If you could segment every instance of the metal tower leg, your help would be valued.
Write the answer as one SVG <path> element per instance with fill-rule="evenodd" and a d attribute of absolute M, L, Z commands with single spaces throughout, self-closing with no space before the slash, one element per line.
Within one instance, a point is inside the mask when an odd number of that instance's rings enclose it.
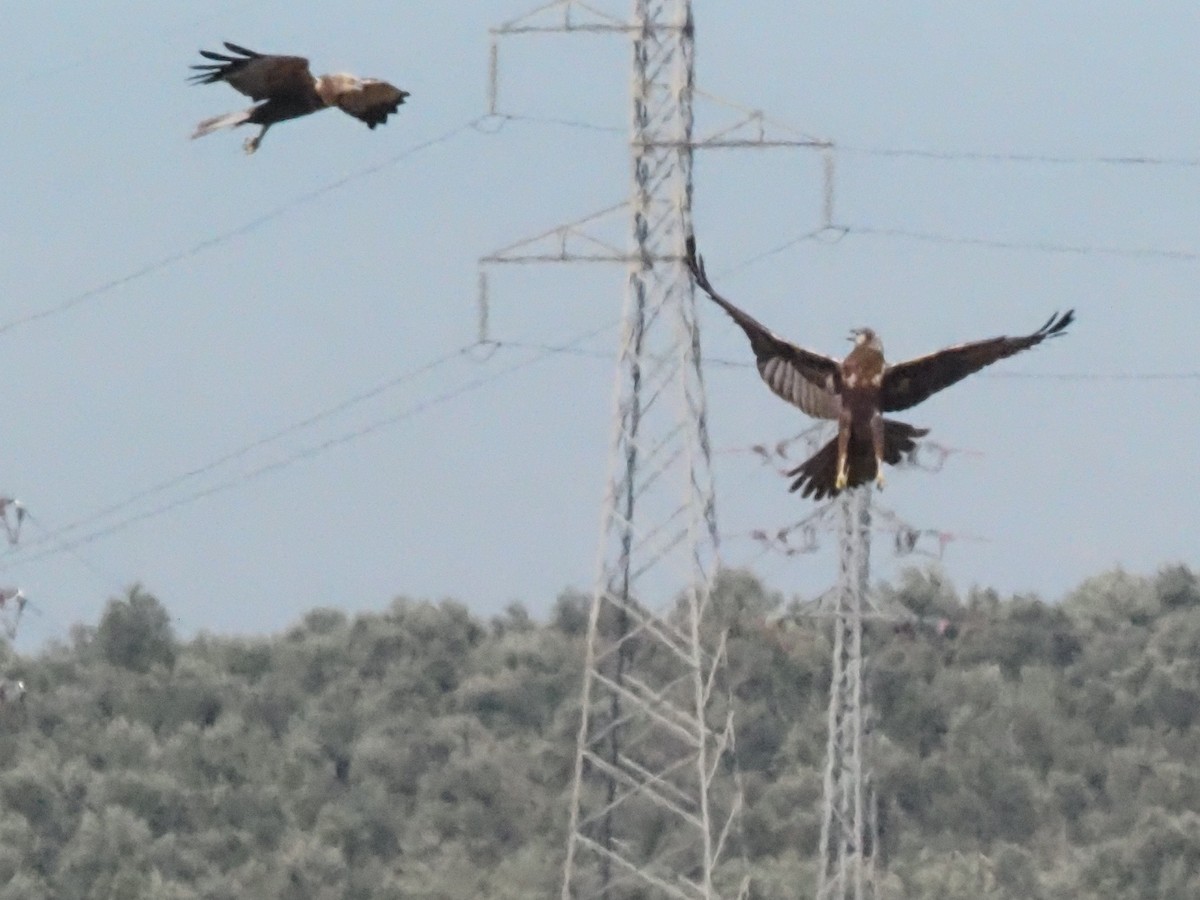
<path fill-rule="evenodd" d="M 824 778 L 824 804 L 819 853 L 821 865 L 817 893 L 818 900 L 869 900 L 874 897 L 873 872 L 874 835 L 870 834 L 864 740 L 865 699 L 864 694 L 863 616 L 868 584 L 871 517 L 870 486 L 863 486 L 844 493 L 840 503 L 839 544 L 839 577 L 834 618 L 834 648 L 828 719 L 827 757 Z"/>

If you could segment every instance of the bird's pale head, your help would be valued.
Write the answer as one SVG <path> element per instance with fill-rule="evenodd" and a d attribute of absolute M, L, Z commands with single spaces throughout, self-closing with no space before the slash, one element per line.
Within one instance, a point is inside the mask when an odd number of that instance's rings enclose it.
<path fill-rule="evenodd" d="M 868 347 L 882 354 L 883 350 L 881 341 L 875 332 L 869 327 L 856 328 L 851 330 L 849 336 L 849 340 L 853 341 L 856 347 Z"/>
<path fill-rule="evenodd" d="M 316 90 L 326 103 L 332 105 L 336 102 L 337 97 L 350 92 L 360 90 L 363 82 L 356 76 L 346 73 L 334 73 L 320 76 L 317 80 Z"/>

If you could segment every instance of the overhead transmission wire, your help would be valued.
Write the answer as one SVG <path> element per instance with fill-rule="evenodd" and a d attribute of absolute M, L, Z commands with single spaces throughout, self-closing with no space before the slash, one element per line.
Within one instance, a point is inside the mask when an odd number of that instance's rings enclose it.
<path fill-rule="evenodd" d="M 897 238 L 938 244 L 972 246 L 992 249 L 1057 254 L 1113 256 L 1134 259 L 1154 259 L 1183 262 L 1200 262 L 1200 251 L 1167 248 L 1074 244 L 1044 241 L 1021 241 L 945 234 L 898 227 L 884 227 L 867 224 L 827 224 L 799 235 L 744 261 L 725 274 L 731 274 L 813 238 L 835 243 L 848 235 Z M 844 145 L 829 141 L 828 150 L 880 157 L 906 157 L 929 160 L 1025 163 L 1049 165 L 1095 165 L 1200 168 L 1200 157 L 1181 157 L 1093 155 L 1073 156 L 1015 152 L 948 151 Z M 609 131 L 610 127 L 582 121 L 509 113 L 495 113 L 504 122 L 548 124 L 581 129 Z"/>
<path fill-rule="evenodd" d="M 251 481 L 370 435 L 386 427 L 398 424 L 488 385 L 499 379 L 543 361 L 559 351 L 548 348 L 489 373 L 477 377 L 457 386 L 410 405 L 402 410 L 257 467 L 239 475 L 203 488 L 76 537 L 58 538 L 53 546 L 27 556 L 15 553 L 4 561 L 7 568 L 34 562 L 50 556 L 72 551 L 149 519 L 157 517 L 207 497 L 239 487 Z M 614 321 L 579 334 L 561 346 L 567 348 L 612 328 Z M 461 347 L 447 358 L 462 356 L 478 346 L 477 342 Z M 422 367 L 426 370 L 439 362 L 435 361 Z M 126 504 L 114 504 L 112 508 L 118 508 Z M 56 531 L 51 536 L 59 537 Z"/>
<path fill-rule="evenodd" d="M 916 148 L 899 148 L 846 145 L 835 143 L 834 147 L 837 151 L 860 155 L 888 158 L 911 158 L 924 160 L 973 162 L 1020 163 L 1052 165 L 1082 165 L 1187 168 L 1200 167 L 1200 157 L 1176 157 L 1137 155 L 1062 155 L 1022 152 L 968 151 L 953 151 Z"/>
<path fill-rule="evenodd" d="M 61 314 L 118 288 L 141 279 L 255 230 L 282 217 L 294 209 L 314 201 L 363 178 L 379 173 L 423 151 L 448 142 L 469 130 L 481 130 L 480 125 L 488 116 L 479 116 L 433 137 L 412 145 L 381 161 L 356 170 L 309 191 L 296 195 L 267 212 L 236 226 L 161 257 L 136 269 L 75 294 L 56 304 L 0 322 L 0 335 L 25 325 Z"/>
<path fill-rule="evenodd" d="M 1187 262 L 1200 261 L 1200 252 L 1184 250 L 1141 247 L 1120 247 L 1100 245 L 1081 245 L 1034 241 L 1020 241 L 949 235 L 902 228 L 848 224 L 834 227 L 845 234 L 897 238 L 937 244 L 974 246 L 993 249 L 1024 251 L 1054 254 L 1113 256 L 1138 259 L 1157 259 Z"/>
<path fill-rule="evenodd" d="M 381 394 L 481 347 L 477 340 L 312 415 L 269 434 L 209 462 L 140 491 L 84 517 L 52 530 L 39 525 L 44 534 L 23 546 L 20 550 L 51 544 L 55 546 L 28 557 L 18 554 L 14 564 L 42 558 L 56 552 L 72 552 L 76 547 L 214 493 L 227 490 L 243 482 L 366 435 L 480 387 L 493 378 L 501 377 L 556 353 L 569 352 L 575 344 L 613 326 L 609 324 L 556 347 L 537 347 L 537 355 L 487 376 L 483 376 L 387 418 L 256 469 L 237 478 L 204 489 L 107 526 L 77 539 L 64 539 L 64 535 L 97 522 L 143 500 L 165 492 L 288 435 L 300 431 Z M 364 167 L 292 198 L 260 216 L 75 295 L 55 305 L 0 323 L 0 334 L 55 315 L 261 227 L 297 207 L 313 201 L 358 180 L 389 168 L 420 152 L 450 141 L 470 129 L 486 133 L 501 129 L 505 118 L 484 114 L 409 147 L 377 163 Z M 496 342 L 482 342 L 483 346 L 495 350 Z M 79 558 L 91 568 L 96 569 L 89 561 Z"/>
<path fill-rule="evenodd" d="M 1173 372 L 1115 372 L 1111 373 L 1087 372 L 980 372 L 978 378 L 1073 381 L 1185 381 L 1200 380 L 1200 370 Z M 575 346 L 565 346 L 517 340 L 495 340 L 490 342 L 493 346 L 513 349 L 542 350 L 560 353 L 564 355 L 601 360 L 612 360 L 611 352 Z M 702 360 L 702 365 L 707 368 L 724 368 L 747 369 L 755 368 L 755 363 L 740 359 L 706 356 Z"/>
<path fill-rule="evenodd" d="M 409 407 L 405 410 L 213 486 L 208 487 L 74 539 L 63 540 L 62 535 L 106 517 L 148 497 L 157 495 L 292 433 L 304 429 L 481 346 L 480 342 L 472 343 L 213 460 L 43 535 L 30 544 L 58 543 L 55 547 L 15 561 L 31 562 L 59 552 L 67 552 L 125 528 L 313 456 L 412 417 L 556 353 L 608 358 L 610 354 L 590 351 L 577 345 L 612 324 L 559 345 L 512 341 L 486 341 L 483 346 L 535 350 L 536 355 Z M 515 121 L 601 131 L 625 131 L 618 128 L 575 120 L 502 113 L 493 113 L 477 117 L 392 156 L 296 196 L 260 216 L 75 295 L 55 305 L 0 323 L 0 334 L 55 315 L 254 230 L 303 205 L 392 166 L 431 147 L 448 142 L 470 129 L 492 133 Z M 1048 252 L 1098 253 L 1186 260 L 1200 259 L 1200 254 L 1181 251 L 1018 243 L 857 226 L 831 229 L 827 226 L 809 231 L 740 263 L 725 274 L 731 274 L 807 240 L 855 233 Z M 1055 157 L 1038 154 L 1009 154 L 850 147 L 836 148 L 875 156 L 911 156 L 923 158 L 1076 164 L 1084 163 L 1187 166 L 1200 165 L 1200 159 L 1141 157 Z M 1000 373 L 994 377 L 1072 380 L 1167 380 L 1200 379 L 1200 372 L 1176 373 Z M 707 364 L 731 367 L 750 367 L 748 362 L 709 358 Z"/>
<path fill-rule="evenodd" d="M 1072 245 L 1043 242 L 1021 242 L 954 236 L 892 228 L 846 225 L 824 225 L 800 234 L 755 255 L 727 269 L 724 274 L 728 277 L 810 240 L 835 244 L 848 235 L 858 235 L 905 238 L 940 244 L 974 246 L 990 249 L 1017 250 L 1047 253 L 1087 255 L 1108 255 L 1129 258 L 1154 259 L 1182 262 L 1200 261 L 1200 252 L 1151 248 L 1125 248 L 1089 245 Z M 981 377 L 1011 379 L 1034 379 L 1072 381 L 1181 381 L 1200 380 L 1200 370 L 1168 372 L 1070 372 L 1048 373 L 1014 372 L 983 372 Z M 731 360 L 707 359 L 707 363 L 736 367 L 750 364 Z"/>
<path fill-rule="evenodd" d="M 305 418 L 289 424 L 210 461 L 136 492 L 120 500 L 57 528 L 41 538 L 25 542 L 24 547 L 36 546 L 121 511 L 137 502 L 166 492 L 188 481 L 248 455 L 254 451 L 287 436 L 308 428 L 362 403 L 381 395 L 468 353 L 476 345 L 470 344 L 456 349 L 325 408 Z"/>
<path fill-rule="evenodd" d="M 833 243 L 848 235 L 856 235 L 897 238 L 938 244 L 973 246 L 993 249 L 1058 254 L 1114 256 L 1135 259 L 1155 259 L 1184 262 L 1200 261 L 1200 252 L 1180 249 L 1076 244 L 1041 241 L 1019 241 L 943 234 L 904 228 L 848 224 L 827 224 L 797 236 L 744 261 L 725 274 L 730 275 L 814 237 Z M 828 149 L 833 152 L 846 152 L 869 156 L 948 161 L 1001 162 L 1052 165 L 1094 165 L 1192 168 L 1200 167 L 1200 157 L 1176 157 L 1137 155 L 1061 155 L 1020 152 L 954 151 L 856 146 L 829 142 Z M 577 120 L 512 113 L 496 113 L 491 117 L 506 122 L 552 125 L 597 131 L 616 131 L 615 127 Z M 779 123 L 760 117 L 763 122 Z M 792 132 L 797 130 L 782 124 Z"/>
<path fill-rule="evenodd" d="M 734 274 L 810 240 L 833 244 L 851 235 L 898 238 L 944 245 L 972 246 L 988 249 L 1034 252 L 1054 254 L 1113 256 L 1136 259 L 1153 259 L 1177 262 L 1200 262 L 1200 252 L 1158 248 L 1127 248 L 1099 245 L 1078 245 L 1047 242 L 1028 242 L 948 235 L 900 228 L 837 224 L 821 226 L 797 235 L 767 249 L 727 270 L 726 276 Z"/>
<path fill-rule="evenodd" d="M 580 120 L 549 116 L 532 115 L 517 113 L 498 112 L 490 112 L 486 118 L 497 122 L 492 131 L 500 131 L 508 122 L 513 122 L 526 124 L 549 125 L 580 130 L 618 134 L 627 137 L 629 130 L 627 126 L 612 126 Z"/>
<path fill-rule="evenodd" d="M 488 116 L 479 116 L 429 139 L 416 143 L 381 161 L 346 174 L 317 188 L 295 196 L 264 214 L 163 257 L 116 278 L 106 281 L 51 306 L 0 323 L 0 335 L 30 323 L 58 315 L 120 287 L 165 269 L 172 265 L 248 233 L 282 216 L 293 209 L 336 191 L 351 183 L 389 168 L 429 148 L 449 142 L 469 129 L 485 131 L 481 126 Z M 65 540 L 64 534 L 107 517 L 143 499 L 160 493 L 227 463 L 279 438 L 305 428 L 386 391 L 462 353 L 461 349 L 357 395 L 216 460 L 161 483 L 58 529 L 47 528 L 40 520 L 35 523 L 41 535 L 14 551 L 13 565 L 59 553 L 70 554 L 105 582 L 115 583 L 113 576 L 79 553 L 75 548 L 102 536 L 93 533 L 80 540 Z M 182 500 L 135 517 L 139 521 L 182 505 Z M 196 494 L 186 502 L 233 486 L 232 482 Z M 21 554 L 27 547 L 51 545 L 30 558 Z M 285 460 L 246 475 L 242 480 L 281 467 Z M 135 523 L 128 521 L 105 527 L 106 535 Z M 307 455 L 314 455 L 326 447 L 308 448 Z M 410 409 L 408 415 L 415 415 L 423 409 Z"/>
<path fill-rule="evenodd" d="M 1156 381 L 1163 382 L 1200 380 L 1200 370 L 1165 372 L 982 372 L 979 376 L 987 378 L 1071 381 Z M 719 279 L 732 277 L 761 262 L 806 242 L 837 243 L 849 234 L 893 234 L 893 231 L 846 226 L 821 225 L 773 246 L 726 268 L 715 276 Z M 1156 255 L 1174 260 L 1200 259 L 1200 254 L 1190 254 L 1180 251 L 1123 251 L 1107 248 L 1042 244 L 1022 245 L 1006 242 L 990 242 L 973 239 L 946 239 L 952 243 L 967 243 L 988 246 L 1001 246 L 1005 249 L 1033 249 L 1045 251 L 1085 253 L 1117 252 L 1121 255 Z M 579 346 L 556 348 L 539 342 L 491 340 L 484 342 L 494 347 L 504 346 L 515 349 L 554 349 L 558 352 L 584 358 L 611 359 L 610 353 Z M 755 364 L 745 360 L 703 356 L 702 365 L 707 368 L 752 368 Z M 481 335 L 486 328 L 487 311 L 482 311 Z M 503 118 L 520 120 L 525 117 L 507 115 Z"/>
<path fill-rule="evenodd" d="M 48 541 L 57 546 L 61 551 L 73 557 L 103 583 L 107 584 L 116 596 L 120 594 L 125 590 L 121 579 L 117 578 L 114 574 L 104 569 L 72 547 L 68 546 L 49 529 L 31 512 L 27 510 L 26 517 L 44 536 L 42 541 L 33 541 L 34 545 Z"/>
<path fill-rule="evenodd" d="M 985 162 L 1058 166 L 1082 166 L 1089 165 L 1122 167 L 1200 168 L 1200 157 L 1179 156 L 1083 154 L 1051 154 L 1038 152 L 950 150 L 859 145 L 828 141 L 828 149 L 836 152 L 883 158 L 909 158 L 930 161 L 957 162 Z M 628 134 L 628 128 L 576 119 L 496 111 L 491 116 L 509 122 L 556 126 L 584 130 Z M 807 137 L 807 133 L 779 120 L 759 115 L 755 119 Z M 736 104 L 711 95 L 704 95 L 721 103 L 748 113 L 757 113 L 754 109 Z"/>

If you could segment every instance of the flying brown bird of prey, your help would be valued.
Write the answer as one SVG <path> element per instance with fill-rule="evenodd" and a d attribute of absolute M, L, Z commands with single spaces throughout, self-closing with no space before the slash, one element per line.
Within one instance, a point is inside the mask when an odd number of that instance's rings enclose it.
<path fill-rule="evenodd" d="M 198 72 L 189 79 L 192 83 L 207 84 L 224 81 L 259 104 L 244 110 L 204 120 L 198 124 L 192 138 L 200 137 L 218 129 L 248 124 L 261 125 L 260 133 L 245 142 L 244 149 L 249 155 L 257 149 L 268 129 L 274 124 L 307 115 L 328 107 L 337 107 L 363 121 L 372 129 L 396 112 L 409 94 L 385 81 L 341 73 L 315 76 L 310 72 L 308 60 L 302 57 L 261 54 L 225 41 L 224 45 L 234 56 L 202 50 L 200 54 L 214 63 L 190 66 Z"/>
<path fill-rule="evenodd" d="M 1000 337 L 957 345 L 898 364 L 886 364 L 880 339 L 870 327 L 851 330 L 854 349 L 841 361 L 807 350 L 782 339 L 720 295 L 711 286 L 692 237 L 687 238 L 687 262 L 697 285 L 728 313 L 749 337 L 760 375 L 773 392 L 811 416 L 838 421 L 838 436 L 787 475 L 796 478 L 790 489 L 819 500 L 873 479 L 883 487 L 883 463 L 894 465 L 915 448 L 915 440 L 929 431 L 883 417 L 883 413 L 906 409 L 988 365 L 1039 344 L 1047 338 L 1061 335 L 1074 319 L 1074 310 L 1052 316 L 1039 330 L 1022 337 Z"/>

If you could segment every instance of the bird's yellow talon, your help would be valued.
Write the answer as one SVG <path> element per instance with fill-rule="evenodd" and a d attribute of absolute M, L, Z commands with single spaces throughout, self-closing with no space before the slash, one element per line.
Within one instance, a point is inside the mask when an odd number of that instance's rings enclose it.
<path fill-rule="evenodd" d="M 839 471 L 835 481 L 835 488 L 840 491 L 846 488 L 848 481 L 848 476 L 846 471 Z"/>
<path fill-rule="evenodd" d="M 885 485 L 885 479 L 882 471 L 879 471 L 876 477 L 876 483 L 879 490 L 883 489 Z"/>

